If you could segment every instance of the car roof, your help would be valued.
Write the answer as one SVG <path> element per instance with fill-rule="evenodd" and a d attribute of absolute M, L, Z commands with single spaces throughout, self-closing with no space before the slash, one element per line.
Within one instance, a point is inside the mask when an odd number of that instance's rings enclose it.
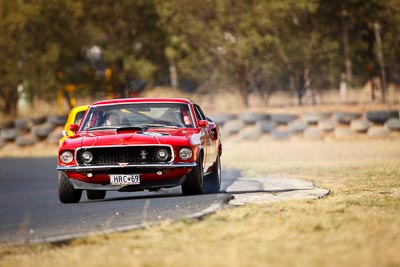
<path fill-rule="evenodd" d="M 77 106 L 71 109 L 71 111 L 80 112 L 78 111 L 83 111 L 88 109 L 89 105 L 80 105 L 82 106 Z"/>
<path fill-rule="evenodd" d="M 179 103 L 190 104 L 193 102 L 189 100 L 182 98 L 124 98 L 120 99 L 115 99 L 98 101 L 90 105 L 92 106 L 105 105 L 115 104 L 132 103 Z"/>

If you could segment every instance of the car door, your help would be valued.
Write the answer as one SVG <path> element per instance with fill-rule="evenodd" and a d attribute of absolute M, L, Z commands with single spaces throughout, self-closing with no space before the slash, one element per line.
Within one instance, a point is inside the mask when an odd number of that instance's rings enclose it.
<path fill-rule="evenodd" d="M 194 105 L 196 116 L 198 120 L 207 120 L 208 122 L 208 126 L 204 129 L 203 129 L 205 145 L 205 161 L 206 161 L 204 165 L 205 170 L 208 170 L 213 164 L 215 160 L 216 156 L 216 152 L 215 147 L 216 141 L 215 134 L 213 134 L 213 129 L 217 127 L 216 126 L 215 123 L 209 121 L 201 109 L 198 105 Z"/>

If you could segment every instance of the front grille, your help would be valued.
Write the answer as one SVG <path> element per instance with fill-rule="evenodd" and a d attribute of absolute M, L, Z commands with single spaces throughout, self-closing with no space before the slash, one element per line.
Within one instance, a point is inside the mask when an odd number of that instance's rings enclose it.
<path fill-rule="evenodd" d="M 124 146 L 122 147 L 105 147 L 97 148 L 83 149 L 79 150 L 77 157 L 79 164 L 84 165 L 81 159 L 81 154 L 86 151 L 90 151 L 93 155 L 93 161 L 88 165 L 102 165 L 124 163 L 134 164 L 143 163 L 153 163 L 168 162 L 172 160 L 172 155 L 171 148 L 167 146 Z M 169 150 L 169 156 L 166 160 L 162 161 L 158 160 L 156 156 L 157 151 L 162 148 Z"/>

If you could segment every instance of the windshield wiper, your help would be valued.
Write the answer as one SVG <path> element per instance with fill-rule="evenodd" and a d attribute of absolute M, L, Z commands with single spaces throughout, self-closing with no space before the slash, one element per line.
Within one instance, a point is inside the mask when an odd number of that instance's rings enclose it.
<path fill-rule="evenodd" d="M 162 124 L 139 124 L 134 126 L 138 127 L 142 127 L 157 128 L 169 128 L 176 129 L 179 127 L 175 126 Z"/>
<path fill-rule="evenodd" d="M 89 131 L 106 130 L 114 130 L 117 132 L 127 130 L 135 130 L 143 132 L 147 130 L 148 128 L 148 126 L 141 125 L 139 126 L 103 126 L 91 127 L 86 130 Z"/>
<path fill-rule="evenodd" d="M 91 127 L 86 130 L 89 131 L 104 130 L 111 130 L 119 128 L 116 126 L 97 126 L 95 127 Z"/>

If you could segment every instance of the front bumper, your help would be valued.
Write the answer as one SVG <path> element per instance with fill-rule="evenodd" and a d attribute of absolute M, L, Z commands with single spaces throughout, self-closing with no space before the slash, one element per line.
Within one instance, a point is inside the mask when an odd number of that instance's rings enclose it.
<path fill-rule="evenodd" d="M 192 163 L 179 163 L 157 164 L 128 164 L 123 166 L 123 167 L 118 164 L 86 166 L 58 166 L 57 170 L 66 174 L 74 188 L 74 189 L 89 190 L 125 191 L 141 191 L 146 189 L 151 190 L 162 188 L 172 187 L 181 185 L 185 180 L 188 172 L 194 168 L 197 164 L 194 162 Z M 136 173 L 141 175 L 141 184 L 137 185 L 110 185 L 110 174 L 131 174 Z"/>
<path fill-rule="evenodd" d="M 75 189 L 86 190 L 102 190 L 109 191 L 130 192 L 148 190 L 156 190 L 162 188 L 166 188 L 178 186 L 182 184 L 185 180 L 187 176 L 183 176 L 178 178 L 162 181 L 146 182 L 142 184 L 136 185 L 118 185 L 104 184 L 90 183 L 77 180 L 73 179 L 69 179 L 70 182 Z"/>

